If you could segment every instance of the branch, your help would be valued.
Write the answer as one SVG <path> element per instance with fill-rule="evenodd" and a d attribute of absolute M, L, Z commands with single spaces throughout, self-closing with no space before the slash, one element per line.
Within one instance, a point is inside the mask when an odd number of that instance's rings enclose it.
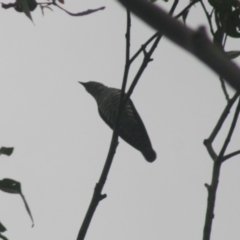
<path fill-rule="evenodd" d="M 85 237 L 91 221 L 95 211 L 100 201 L 106 197 L 106 194 L 102 195 L 102 190 L 104 186 L 109 172 L 118 143 L 118 125 L 120 118 L 122 112 L 125 106 L 125 105 L 129 98 L 141 75 L 148 63 L 151 59 L 150 58 L 153 52 L 156 48 L 158 43 L 162 36 L 158 36 L 153 45 L 148 53 L 146 53 L 142 64 L 134 80 L 132 85 L 126 95 L 124 94 L 126 86 L 129 70 L 131 64 L 130 57 L 130 29 L 131 23 L 130 12 L 127 8 L 127 21 L 126 42 L 126 54 L 125 67 L 123 79 L 122 84 L 121 95 L 116 119 L 113 133 L 111 143 L 108 154 L 104 167 L 98 182 L 95 187 L 93 196 L 87 212 L 84 219 L 78 235 L 77 240 L 83 240 Z M 173 6 L 170 11 L 172 14 L 179 0 L 175 0 Z"/>
<path fill-rule="evenodd" d="M 76 13 L 72 13 L 63 8 L 59 5 L 57 4 L 55 0 L 51 1 L 53 2 L 49 2 L 35 3 L 38 5 L 42 7 L 47 6 L 53 5 L 56 6 L 67 13 L 68 14 L 72 16 L 84 16 L 95 12 L 100 10 L 104 10 L 105 8 L 106 7 L 101 7 L 94 9 L 90 9 L 80 12 Z M 10 8 L 15 7 L 17 6 L 17 2 L 13 3 L 8 3 L 10 4 L 1 3 L 2 7 L 2 8 L 6 9 Z"/>
<path fill-rule="evenodd" d="M 54 1 L 51 3 L 67 13 L 68 14 L 72 16 L 84 16 L 95 12 L 100 10 L 104 10 L 105 8 L 106 7 L 102 7 L 95 9 L 88 9 L 88 10 L 76 13 L 72 13 L 66 10 L 59 5 Z"/>
<path fill-rule="evenodd" d="M 220 80 L 222 89 L 225 97 L 227 101 L 229 101 L 229 97 L 226 87 L 226 85 L 223 78 L 220 77 L 219 80 Z"/>
<path fill-rule="evenodd" d="M 158 32 L 156 33 L 144 43 L 138 51 L 134 54 L 130 60 L 130 64 L 137 58 L 140 53 L 146 49 L 147 45 L 151 43 L 157 36 L 158 38 L 159 33 Z"/>
<path fill-rule="evenodd" d="M 77 240 L 82 240 L 84 239 L 95 211 L 100 201 L 106 197 L 106 194 L 102 195 L 102 190 L 104 186 L 115 154 L 118 143 L 118 125 L 120 118 L 123 107 L 124 109 L 123 100 L 124 94 L 126 86 L 127 80 L 130 64 L 129 65 L 130 45 L 130 29 L 131 23 L 130 12 L 131 11 L 127 10 L 127 21 L 126 44 L 126 58 L 124 74 L 122 87 L 121 94 L 118 111 L 115 124 L 111 142 L 107 158 L 102 172 L 98 182 L 95 187 L 93 196 L 87 212 L 86 214 L 78 235 Z"/>
<path fill-rule="evenodd" d="M 217 156 L 212 146 L 212 144 L 214 140 L 219 132 L 231 109 L 237 98 L 238 98 L 239 94 L 237 91 L 234 96 L 228 102 L 225 108 L 216 125 L 209 137 L 209 138 L 204 140 L 204 145 L 205 145 L 207 149 L 209 154 L 214 161 L 217 159 Z"/>
<path fill-rule="evenodd" d="M 224 53 L 215 46 L 211 42 L 207 37 L 203 27 L 200 28 L 196 31 L 194 31 L 189 28 L 185 26 L 180 22 L 172 18 L 162 10 L 158 7 L 150 3 L 146 0 L 117 0 L 121 3 L 126 7 L 127 6 L 133 12 L 137 15 L 152 27 L 163 34 L 168 38 L 180 46 L 194 55 L 208 66 L 219 75 L 225 79 L 231 86 L 237 90 L 240 90 L 240 69 L 232 62 L 228 58 Z"/>
<path fill-rule="evenodd" d="M 230 141 L 236 125 L 239 114 L 240 108 L 240 99 L 239 97 L 239 101 L 236 109 L 235 112 L 231 126 L 228 133 L 227 138 L 226 138 L 222 148 L 219 154 L 218 159 L 220 161 L 222 161 L 222 157 L 223 158 L 228 145 Z"/>
<path fill-rule="evenodd" d="M 173 18 L 178 19 L 180 17 L 187 11 L 196 3 L 200 1 L 201 3 L 201 0 L 195 0 L 193 1 L 186 7 L 178 14 Z"/>
<path fill-rule="evenodd" d="M 16 5 L 16 1 L 15 3 L 11 3 L 5 4 L 6 3 L 1 3 L 2 8 L 6 9 L 14 7 L 16 7 L 17 3 Z"/>
<path fill-rule="evenodd" d="M 141 76 L 148 64 L 148 63 L 152 61 L 151 57 L 159 42 L 162 36 L 163 35 L 158 35 L 157 39 L 156 39 L 151 48 L 149 52 L 145 52 L 144 58 L 140 67 L 129 89 L 124 99 L 124 105 L 127 102 L 131 95 Z"/>
<path fill-rule="evenodd" d="M 203 234 L 203 240 L 210 240 L 213 219 L 214 217 L 214 211 L 216 198 L 216 194 L 219 181 L 221 166 L 224 160 L 224 154 L 231 139 L 238 117 L 240 109 L 240 98 L 238 104 L 239 105 L 237 105 L 233 119 L 227 136 L 217 159 L 214 162 L 213 170 L 212 179 L 211 185 L 209 185 L 205 184 L 208 190 L 207 210 L 206 212 L 204 229 Z"/>
<path fill-rule="evenodd" d="M 172 16 L 176 8 L 178 3 L 179 3 L 179 0 L 174 0 L 174 2 L 169 12 L 169 15 Z"/>
<path fill-rule="evenodd" d="M 214 32 L 211 20 L 211 16 L 208 12 L 202 0 L 200 0 L 201 5 L 207 18 L 209 25 L 212 36 L 214 36 Z"/>
<path fill-rule="evenodd" d="M 145 42 L 138 51 L 134 54 L 130 60 L 130 64 L 135 60 L 142 51 L 146 51 L 145 50 L 148 45 L 149 44 L 156 38 L 161 34 L 158 32 L 156 33 Z M 171 15 L 173 14 L 174 10 L 175 10 L 179 0 L 175 0 L 173 4 L 169 13 Z M 200 0 L 196 0 L 194 1 L 198 1 Z"/>
<path fill-rule="evenodd" d="M 144 50 L 143 48 L 144 54 L 144 58 L 140 67 L 126 95 L 124 99 L 124 104 L 127 102 L 131 95 L 141 76 L 148 64 L 148 63 L 152 61 L 151 57 L 159 42 L 161 40 L 162 34 L 158 33 L 155 33 L 157 34 L 153 35 L 157 37 L 155 41 L 149 51 L 150 52 L 146 52 L 145 48 Z M 178 3 L 178 0 L 175 0 L 169 12 L 169 15 L 172 15 L 175 10 Z M 131 58 L 130 63 L 132 63 L 132 59 Z"/>
<path fill-rule="evenodd" d="M 222 162 L 226 161 L 227 159 L 232 158 L 232 157 L 237 155 L 240 154 L 240 150 L 236 151 L 226 155 L 222 158 Z"/>

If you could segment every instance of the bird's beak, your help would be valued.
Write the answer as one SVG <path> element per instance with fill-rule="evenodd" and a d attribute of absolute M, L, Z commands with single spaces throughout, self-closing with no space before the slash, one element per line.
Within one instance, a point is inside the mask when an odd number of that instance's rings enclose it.
<path fill-rule="evenodd" d="M 80 82 L 79 80 L 79 83 L 83 85 L 85 88 L 85 83 L 84 82 Z"/>

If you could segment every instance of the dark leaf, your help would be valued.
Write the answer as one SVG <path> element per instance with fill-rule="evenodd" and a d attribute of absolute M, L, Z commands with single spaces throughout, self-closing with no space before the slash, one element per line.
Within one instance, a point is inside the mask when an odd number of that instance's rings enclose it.
<path fill-rule="evenodd" d="M 0 190 L 1 190 L 8 193 L 16 194 L 20 194 L 21 192 L 21 186 L 20 182 L 14 181 L 16 180 L 8 179 L 4 179 L 0 181 Z"/>
<path fill-rule="evenodd" d="M 0 232 L 5 232 L 6 230 L 6 229 L 0 221 Z"/>
<path fill-rule="evenodd" d="M 0 181 L 0 190 L 4 191 L 5 192 L 15 194 L 19 194 L 21 196 L 24 203 L 26 209 L 32 221 L 32 227 L 34 226 L 34 222 L 30 209 L 24 196 L 21 190 L 21 183 L 11 179 L 4 179 Z"/>
<path fill-rule="evenodd" d="M 36 8 L 38 4 L 37 4 L 36 0 L 16 0 L 15 5 L 15 10 L 19 12 L 24 12 L 29 19 L 33 22 L 30 11 L 34 11 Z"/>
<path fill-rule="evenodd" d="M 48 6 L 44 6 L 44 10 L 45 8 L 50 10 L 53 11 L 53 9 L 52 8 Z"/>
<path fill-rule="evenodd" d="M 21 9 L 30 20 L 33 21 L 31 16 L 30 9 L 28 3 L 28 1 L 26 0 L 17 0 L 18 5 L 22 8 Z"/>
<path fill-rule="evenodd" d="M 8 240 L 9 239 L 0 233 L 0 238 L 4 240 Z"/>
<path fill-rule="evenodd" d="M 30 209 L 24 196 L 21 192 L 20 194 L 24 203 L 26 209 L 32 221 L 32 228 L 34 226 L 34 222 Z"/>
<path fill-rule="evenodd" d="M 41 10 L 43 17 L 44 15 L 44 9 L 43 11 L 44 7 L 40 5 Z"/>
<path fill-rule="evenodd" d="M 10 147 L 12 148 L 6 147 L 1 147 L 0 152 L 0 154 L 3 154 L 9 156 L 13 153 L 14 148 Z"/>
<path fill-rule="evenodd" d="M 226 52 L 226 53 L 230 59 L 232 59 L 236 58 L 240 55 L 240 51 L 230 51 Z"/>
<path fill-rule="evenodd" d="M 184 23 L 186 23 L 186 19 L 188 15 L 189 11 L 190 10 L 187 10 L 183 13 L 182 18 Z"/>

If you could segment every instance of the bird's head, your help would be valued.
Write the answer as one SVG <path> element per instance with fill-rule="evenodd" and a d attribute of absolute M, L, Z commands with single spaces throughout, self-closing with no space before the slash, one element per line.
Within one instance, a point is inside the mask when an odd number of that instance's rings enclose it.
<path fill-rule="evenodd" d="M 86 91 L 92 95 L 96 100 L 102 92 L 106 87 L 106 86 L 98 82 L 91 81 L 89 82 L 78 82 L 81 84 L 85 87 Z"/>

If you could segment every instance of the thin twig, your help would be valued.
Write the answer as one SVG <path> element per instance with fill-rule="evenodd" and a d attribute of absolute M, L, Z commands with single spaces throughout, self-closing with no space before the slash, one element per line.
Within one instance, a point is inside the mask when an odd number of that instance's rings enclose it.
<path fill-rule="evenodd" d="M 219 161 L 222 161 L 222 157 L 223 158 L 228 145 L 230 141 L 236 125 L 239 114 L 240 108 L 240 98 L 234 115 L 234 116 L 229 132 L 221 150 L 219 154 L 219 158 L 218 156 Z"/>
<path fill-rule="evenodd" d="M 106 197 L 106 194 L 102 194 L 102 190 L 105 184 L 115 153 L 118 143 L 118 124 L 121 114 L 121 112 L 124 106 L 123 105 L 123 98 L 127 81 L 127 80 L 129 69 L 130 63 L 129 65 L 130 45 L 130 29 L 131 23 L 130 12 L 131 11 L 127 10 L 127 22 L 126 45 L 126 60 L 123 80 L 121 96 L 117 115 L 111 142 L 107 158 L 102 172 L 98 182 L 95 187 L 91 202 L 90 204 L 87 212 L 84 219 L 78 235 L 77 240 L 82 240 L 84 239 L 95 211 L 100 201 Z"/>
<path fill-rule="evenodd" d="M 156 38 L 160 35 L 162 35 L 158 32 L 156 32 L 153 36 L 148 39 L 140 48 L 131 58 L 130 60 L 130 64 L 135 60 L 142 51 L 146 51 L 145 50 L 148 45 L 149 44 Z M 175 0 L 169 12 L 170 15 L 172 15 L 174 11 L 175 10 L 179 0 Z M 194 0 L 197 1 L 201 1 L 199 0 Z"/>
<path fill-rule="evenodd" d="M 146 49 L 147 45 L 151 43 L 157 36 L 158 38 L 159 33 L 158 32 L 156 33 L 143 44 L 138 51 L 134 54 L 130 60 L 130 64 L 137 58 L 140 53 Z"/>
<path fill-rule="evenodd" d="M 222 162 L 223 162 L 229 159 L 230 158 L 231 158 L 239 154 L 240 154 L 240 150 L 236 151 L 226 155 L 222 158 Z"/>
<path fill-rule="evenodd" d="M 136 75 L 135 76 L 133 81 L 124 99 L 125 104 L 126 103 L 130 97 L 142 74 L 146 67 L 147 67 L 148 63 L 152 61 L 151 56 L 154 51 L 156 48 L 162 36 L 163 35 L 159 35 L 153 44 L 149 52 L 145 52 L 145 55 L 141 65 Z"/>
<path fill-rule="evenodd" d="M 229 97 L 226 87 L 226 85 L 223 78 L 221 77 L 219 77 L 220 83 L 221 81 L 221 86 L 225 97 L 228 103 L 229 99 L 230 101 Z"/>
<path fill-rule="evenodd" d="M 63 8 L 59 5 L 56 2 L 56 0 L 52 0 L 52 2 L 41 2 L 36 4 L 39 5 L 41 7 L 43 6 L 44 8 L 47 4 L 47 6 L 53 5 L 64 11 L 68 14 L 72 16 L 83 16 L 88 15 L 92 13 L 96 12 L 100 10 L 104 10 L 105 9 L 104 5 L 103 7 L 101 7 L 94 9 L 90 9 L 80 12 L 76 13 L 72 13 Z M 14 7 L 18 6 L 17 5 L 16 1 L 15 3 L 8 3 L 10 4 L 1 3 L 2 7 L 2 8 L 6 9 Z"/>
<path fill-rule="evenodd" d="M 143 0 L 116 0 L 126 7 L 127 7 L 149 25 L 156 30 L 160 32 L 169 39 L 179 46 L 183 48 L 193 54 L 215 72 L 219 75 L 223 77 L 233 88 L 240 91 L 240 68 L 235 64 L 229 60 L 229 58 L 210 41 L 207 35 L 204 27 L 200 27 L 196 32 L 175 19 L 171 17 L 164 11 L 160 7 L 150 3 L 149 1 Z"/>
<path fill-rule="evenodd" d="M 156 33 L 157 38 L 155 40 L 152 46 L 149 51 L 150 52 L 146 52 L 145 48 L 144 51 L 144 58 L 140 67 L 134 78 L 132 83 L 124 99 L 124 104 L 127 102 L 130 97 L 142 74 L 146 67 L 147 67 L 148 63 L 152 61 L 151 57 L 157 46 L 160 40 L 161 40 L 162 34 L 158 33 Z M 180 0 L 175 0 L 169 12 L 169 15 L 172 15 L 176 8 L 179 1 Z M 132 61 L 132 60 L 133 59 L 129 60 Z"/>
<path fill-rule="evenodd" d="M 214 32 L 211 20 L 212 15 L 213 11 L 210 15 L 208 12 L 202 0 L 200 0 L 201 5 L 207 18 L 209 25 L 212 36 L 214 36 Z"/>
<path fill-rule="evenodd" d="M 196 3 L 202 0 L 195 0 L 193 1 L 186 7 L 178 14 L 173 18 L 178 19 L 180 17 L 187 11 Z"/>
<path fill-rule="evenodd" d="M 169 12 L 169 15 L 172 16 L 179 2 L 179 0 L 174 0 L 174 2 Z"/>
<path fill-rule="evenodd" d="M 76 13 L 72 13 L 63 8 L 54 1 L 53 2 L 52 4 L 56 6 L 60 9 L 64 11 L 68 14 L 72 16 L 84 16 L 95 12 L 100 10 L 104 10 L 106 8 L 104 7 L 100 7 L 96 9 L 90 9 L 80 12 Z"/>
<path fill-rule="evenodd" d="M 203 240 L 210 240 L 212 225 L 213 220 L 214 216 L 214 210 L 216 198 L 216 194 L 219 181 L 221 166 L 222 162 L 223 164 L 224 156 L 225 152 L 230 141 L 237 121 L 240 109 L 240 98 L 238 104 L 239 105 L 237 105 L 233 119 L 228 133 L 218 157 L 214 162 L 213 168 L 212 179 L 211 185 L 209 185 L 205 184 L 208 190 L 207 210 L 206 212 L 204 228 L 203 235 Z"/>
<path fill-rule="evenodd" d="M 209 137 L 208 140 L 212 143 L 220 130 L 224 122 L 232 107 L 239 95 L 239 92 L 236 92 L 234 95 L 229 101 L 226 106 L 224 110 L 215 127 Z"/>
<path fill-rule="evenodd" d="M 204 140 L 204 145 L 205 145 L 207 149 L 209 154 L 214 161 L 217 159 L 217 155 L 214 150 L 212 146 L 212 144 L 214 140 L 219 132 L 231 109 L 237 98 L 238 98 L 239 94 L 240 93 L 236 92 L 233 97 L 229 100 L 224 110 L 217 123 L 209 137 L 209 138 Z"/>
<path fill-rule="evenodd" d="M 131 25 L 130 12 L 128 8 L 127 13 L 127 22 L 126 45 L 126 60 L 123 80 L 122 87 L 121 98 L 117 115 L 116 119 L 113 133 L 111 143 L 106 161 L 101 175 L 99 181 L 96 185 L 92 199 L 86 214 L 78 235 L 77 240 L 82 240 L 84 239 L 91 221 L 99 202 L 107 196 L 101 193 L 106 181 L 113 159 L 118 143 L 118 123 L 120 119 L 121 113 L 126 103 L 130 96 L 129 92 L 124 96 L 125 89 L 128 75 L 129 69 L 131 63 L 129 58 L 130 54 L 130 27 Z M 153 44 L 152 48 L 150 49 L 149 53 L 146 53 L 147 57 L 144 57 L 146 65 L 150 62 L 150 57 L 155 49 L 161 37 L 158 37 Z M 177 0 L 175 0 L 174 5 L 172 12 L 175 8 Z M 143 69 L 141 65 L 140 69 L 142 69 L 141 74 L 146 66 L 144 67 Z"/>

